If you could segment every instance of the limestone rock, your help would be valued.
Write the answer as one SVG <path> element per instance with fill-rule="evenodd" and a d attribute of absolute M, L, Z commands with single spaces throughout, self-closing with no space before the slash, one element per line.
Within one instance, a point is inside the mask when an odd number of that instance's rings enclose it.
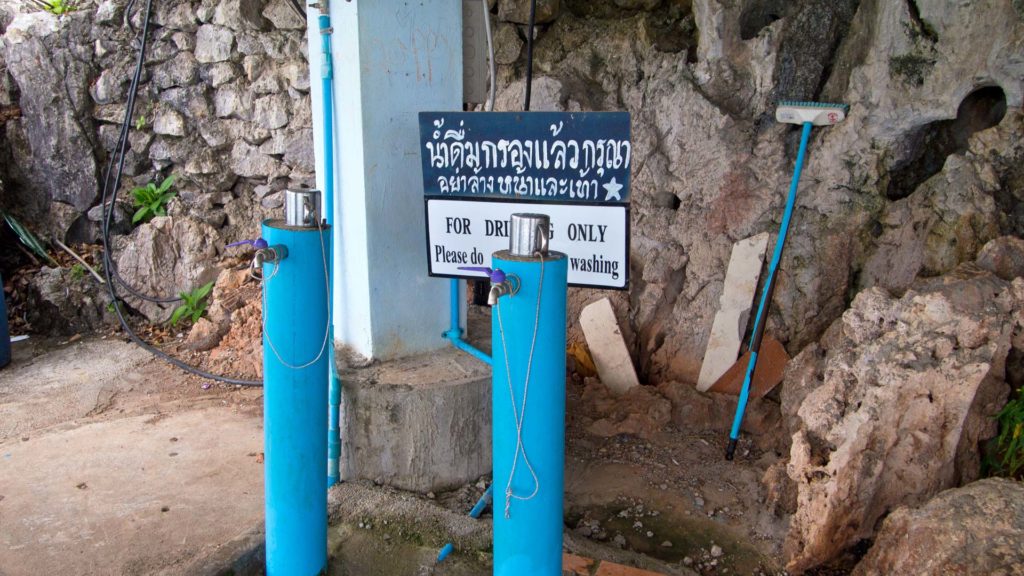
<path fill-rule="evenodd" d="M 216 260 L 221 250 L 221 242 L 219 233 L 207 224 L 190 217 L 157 217 L 135 228 L 129 236 L 120 237 L 115 240 L 116 250 L 115 258 L 118 271 L 129 284 L 141 292 L 157 296 L 175 296 L 180 292 L 194 289 L 215 278 L 217 274 Z M 167 321 L 175 305 L 162 305 L 127 296 L 128 304 L 154 322 Z"/>
<path fill-rule="evenodd" d="M 862 286 L 878 285 L 890 291 L 901 292 L 906 289 L 919 274 L 936 275 L 950 271 L 962 262 L 973 260 L 984 243 L 998 235 L 997 208 L 991 191 L 980 178 L 975 167 L 962 158 L 952 156 L 947 162 L 946 168 L 927 182 L 915 193 L 890 205 L 882 215 L 880 221 L 884 231 L 877 242 L 877 248 L 864 267 Z"/>
<path fill-rule="evenodd" d="M 996 433 L 993 417 L 1006 400 L 1005 364 L 1016 322 L 1013 312 L 1021 307 L 1008 283 L 968 263 L 947 276 L 920 281 L 900 299 L 877 287 L 858 294 L 850 308 L 830 330 L 824 353 L 806 350 L 793 363 L 783 389 L 798 388 L 797 399 L 783 402 L 788 411 L 798 404 L 795 415 L 790 415 L 792 442 L 787 473 L 798 489 L 798 503 L 785 544 L 788 570 L 797 573 L 830 560 L 860 540 L 872 538 L 878 520 L 896 506 L 920 504 L 940 491 L 978 478 L 979 470 L 978 444 Z"/>
<path fill-rule="evenodd" d="M 264 177 L 276 175 L 281 171 L 280 161 L 270 156 L 260 153 L 258 148 L 239 140 L 233 147 L 231 153 L 231 168 L 233 172 L 243 177 Z"/>
<path fill-rule="evenodd" d="M 94 331 L 104 329 L 116 323 L 116 318 L 110 305 L 112 301 L 105 287 L 97 283 L 88 273 L 80 277 L 73 275 L 70 268 L 55 268 L 43 267 L 31 280 L 31 286 L 29 292 L 28 320 L 33 330 L 45 333 L 70 334 Z"/>
<path fill-rule="evenodd" d="M 234 42 L 234 34 L 225 27 L 207 24 L 199 27 L 196 36 L 195 58 L 202 63 L 222 62 L 229 59 Z"/>
<path fill-rule="evenodd" d="M 224 26 L 234 30 L 267 30 L 269 23 L 263 18 L 264 0 L 220 0 L 214 12 L 213 19 L 214 24 Z"/>
<path fill-rule="evenodd" d="M 299 17 L 292 8 L 288 6 L 288 0 L 269 0 L 261 13 L 277 30 L 304 30 L 306 26 L 305 19 Z"/>
<path fill-rule="evenodd" d="M 28 146 L 26 157 L 16 159 L 26 173 L 30 188 L 46 198 L 71 204 L 79 210 L 85 210 L 93 204 L 98 195 L 97 163 L 93 153 L 93 123 L 88 114 L 90 105 L 89 79 L 93 72 L 88 60 L 76 58 L 73 50 L 54 48 L 59 25 L 55 17 L 43 11 L 16 16 L 4 33 L 0 54 L 20 93 L 21 121 Z M 72 14 L 65 24 L 70 27 L 88 26 L 86 15 Z M 92 46 L 88 38 L 75 38 L 70 42 L 81 41 L 80 50 L 91 52 Z"/>
<path fill-rule="evenodd" d="M 153 132 L 157 134 L 181 137 L 185 135 L 185 121 L 181 114 L 174 110 L 170 109 L 165 109 L 158 113 L 154 119 L 153 128 Z"/>
<path fill-rule="evenodd" d="M 281 128 L 287 124 L 289 118 L 287 101 L 283 95 L 276 94 L 262 97 L 255 100 L 255 107 L 254 120 L 263 127 L 269 129 Z"/>
<path fill-rule="evenodd" d="M 514 25 L 506 24 L 499 24 L 494 34 L 495 60 L 496 64 L 512 64 L 518 60 L 523 49 L 524 43 L 520 38 Z"/>
<path fill-rule="evenodd" d="M 206 351 L 215 347 L 226 332 L 228 327 L 224 325 L 223 329 L 205 318 L 200 318 L 196 323 L 192 325 L 185 342 L 185 346 L 192 350 L 199 351 Z"/>
<path fill-rule="evenodd" d="M 194 83 L 198 79 L 199 64 L 191 52 L 180 52 L 173 58 L 157 66 L 152 69 L 152 80 L 159 88 L 168 88 L 182 86 L 187 86 Z"/>
<path fill-rule="evenodd" d="M 528 24 L 531 5 L 531 0 L 501 0 L 499 4 L 499 20 L 506 22 L 511 22 L 519 24 Z M 558 15 L 560 7 L 560 0 L 536 0 L 535 23 L 540 24 L 548 23 L 554 20 Z"/>
<path fill-rule="evenodd" d="M 1010 281 L 1024 275 L 1024 239 L 1013 236 L 1002 236 L 991 241 L 984 245 L 979 253 L 976 261 L 979 266 L 991 272 L 1003 280 Z"/>
<path fill-rule="evenodd" d="M 991 478 L 943 492 L 919 508 L 897 508 L 884 522 L 875 543 L 853 572 L 854 576 L 942 576 L 954 574 L 962 576 L 1008 576 L 1024 572 L 1024 484 L 1009 479 Z"/>

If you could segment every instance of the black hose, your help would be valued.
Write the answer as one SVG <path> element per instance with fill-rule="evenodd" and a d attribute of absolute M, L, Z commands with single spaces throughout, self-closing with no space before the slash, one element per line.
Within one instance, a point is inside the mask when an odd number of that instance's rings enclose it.
<path fill-rule="evenodd" d="M 135 101 L 145 62 L 145 54 L 152 4 L 152 0 L 147 0 L 140 39 L 139 50 L 136 66 L 129 89 L 123 122 L 119 137 L 105 172 L 101 197 L 101 205 L 104 211 L 101 232 L 103 247 L 103 269 L 109 293 L 113 300 L 116 315 L 123 329 L 134 343 L 153 355 L 189 373 L 205 378 L 229 384 L 248 386 L 262 386 L 262 382 L 258 381 L 232 378 L 213 374 L 190 365 L 160 350 L 141 339 L 129 325 L 122 312 L 115 282 L 120 283 L 127 291 L 140 298 L 154 302 L 174 302 L 180 299 L 146 297 L 122 280 L 114 268 L 111 253 L 110 228 L 119 186 L 124 166 L 124 159 Z M 130 22 L 130 14 L 126 12 L 125 19 Z M 110 180 L 112 172 L 114 178 L 112 184 Z"/>
<path fill-rule="evenodd" d="M 525 94 L 524 111 L 530 111 L 532 85 L 533 59 L 533 47 L 535 26 L 536 8 L 536 0 L 531 0 L 530 10 L 528 24 L 527 53 L 526 85 Z"/>

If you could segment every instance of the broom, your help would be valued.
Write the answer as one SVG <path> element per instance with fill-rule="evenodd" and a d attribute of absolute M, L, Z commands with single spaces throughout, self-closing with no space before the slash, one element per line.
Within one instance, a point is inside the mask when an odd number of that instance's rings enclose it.
<path fill-rule="evenodd" d="M 752 379 L 756 367 L 765 325 L 767 313 L 775 286 L 775 281 L 795 203 L 797 189 L 812 126 L 828 126 L 836 124 L 844 120 L 850 107 L 844 104 L 780 101 L 776 111 L 776 120 L 779 122 L 802 125 L 801 139 L 783 217 L 769 267 L 767 278 L 763 286 L 749 345 L 750 356 L 731 429 L 726 455 L 727 460 L 733 460 L 748 398 Z"/>

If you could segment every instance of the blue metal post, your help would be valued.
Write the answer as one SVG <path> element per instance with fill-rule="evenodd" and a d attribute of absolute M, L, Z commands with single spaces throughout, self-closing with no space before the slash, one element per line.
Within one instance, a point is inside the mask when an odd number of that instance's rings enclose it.
<path fill-rule="evenodd" d="M 492 310 L 493 373 L 492 420 L 494 503 L 494 575 L 499 576 L 561 576 L 563 513 L 567 257 L 553 252 L 544 257 L 519 257 L 502 250 L 494 254 L 491 265 L 519 278 L 520 287 L 515 294 L 501 296 Z"/>
<path fill-rule="evenodd" d="M 326 452 L 328 353 L 324 346 L 324 337 L 329 325 L 326 267 L 330 259 L 329 229 L 287 227 L 281 220 L 268 220 L 263 223 L 263 237 L 271 247 L 287 247 L 287 255 L 278 263 L 264 262 L 264 422 L 266 561 L 268 576 L 288 575 L 307 576 L 319 574 L 326 569 L 327 539 L 326 477 L 323 471 L 323 456 Z"/>

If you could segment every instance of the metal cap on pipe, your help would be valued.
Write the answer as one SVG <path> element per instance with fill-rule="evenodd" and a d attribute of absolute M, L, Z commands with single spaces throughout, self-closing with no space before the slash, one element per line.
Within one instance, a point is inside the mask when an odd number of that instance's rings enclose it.
<path fill-rule="evenodd" d="M 285 219 L 287 226 L 298 227 L 316 227 L 320 221 L 320 191 L 313 189 L 285 189 L 284 194 Z"/>
<path fill-rule="evenodd" d="M 539 252 L 545 255 L 548 253 L 548 241 L 550 234 L 550 220 L 549 215 L 528 213 L 511 214 L 510 223 L 510 243 L 509 250 L 512 255 L 529 257 Z"/>

